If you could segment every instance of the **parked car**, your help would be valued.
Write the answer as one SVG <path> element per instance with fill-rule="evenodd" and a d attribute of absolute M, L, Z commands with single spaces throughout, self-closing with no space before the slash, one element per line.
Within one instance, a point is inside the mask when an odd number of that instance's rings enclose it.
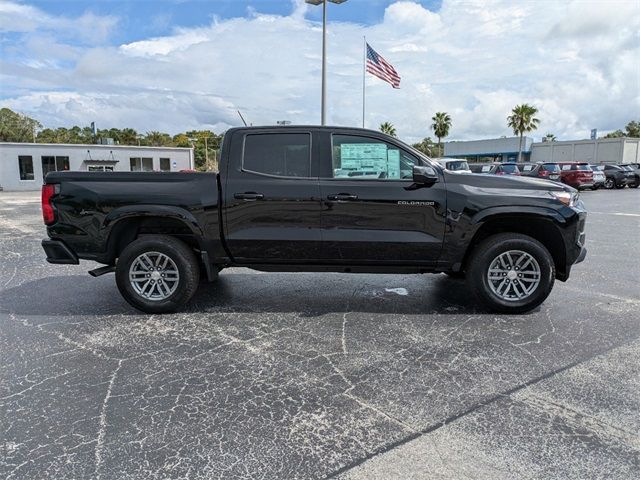
<path fill-rule="evenodd" d="M 605 182 L 606 178 L 601 166 L 595 165 L 589 165 L 593 173 L 593 183 L 592 190 L 596 190 L 599 188 L 604 187 Z"/>
<path fill-rule="evenodd" d="M 588 188 L 592 188 L 594 184 L 593 179 L 593 173 L 588 163 L 582 162 L 568 162 L 559 164 L 561 171 L 561 181 L 566 184 L 571 186 L 579 190 Z"/>
<path fill-rule="evenodd" d="M 623 164 L 619 165 L 622 169 L 633 174 L 632 181 L 627 184 L 631 188 L 637 188 L 640 184 L 640 170 L 637 165 L 631 164 Z"/>
<path fill-rule="evenodd" d="M 481 163 L 469 164 L 469 169 L 474 173 L 478 173 L 496 175 L 520 175 L 520 171 L 515 163 L 506 163 L 494 162 L 492 163 Z"/>
<path fill-rule="evenodd" d="M 471 172 L 468 162 L 464 159 L 446 158 L 434 158 L 432 159 L 448 170 L 453 171 L 458 171 Z"/>
<path fill-rule="evenodd" d="M 264 271 L 363 272 L 388 273 L 464 273 L 471 293 L 492 310 L 513 313 L 527 312 L 546 300 L 556 280 L 567 281 L 573 264 L 584 260 L 586 210 L 576 191 L 562 184 L 518 177 L 457 174 L 446 169 L 397 139 L 375 131 L 342 127 L 235 127 L 226 132 L 221 148 L 219 173 L 73 172 L 50 172 L 42 189 L 42 210 L 48 236 L 42 243 L 50 264 L 78 264 L 81 258 L 106 265 L 90 272 L 94 276 L 115 272 L 116 285 L 125 299 L 136 308 L 149 313 L 172 312 L 191 299 L 202 275 L 212 282 L 225 267 L 240 266 Z M 387 172 L 385 179 L 348 175 L 358 170 Z"/>
<path fill-rule="evenodd" d="M 616 188 L 621 189 L 627 185 L 635 181 L 635 177 L 634 173 L 626 170 L 617 165 L 609 164 L 605 164 L 603 167 L 603 171 L 605 175 L 605 188 L 610 189 Z"/>
<path fill-rule="evenodd" d="M 560 166 L 556 163 L 518 163 L 517 165 L 521 175 L 525 176 L 541 178 L 547 179 L 555 181 L 560 181 Z"/>

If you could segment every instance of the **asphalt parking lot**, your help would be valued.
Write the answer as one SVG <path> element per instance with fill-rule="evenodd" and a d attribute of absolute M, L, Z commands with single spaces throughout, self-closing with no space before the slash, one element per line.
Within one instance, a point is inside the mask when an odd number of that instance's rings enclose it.
<path fill-rule="evenodd" d="M 441 275 L 264 274 L 242 269 L 225 270 L 216 285 L 203 285 L 186 312 L 170 315 L 141 315 L 120 298 L 112 274 L 93 279 L 85 273 L 93 265 L 55 266 L 46 263 L 39 242 L 44 235 L 37 193 L 0 193 L 0 478 L 328 478 L 355 479 L 640 478 L 640 190 L 583 192 L 582 197 L 590 212 L 587 229 L 588 258 L 575 268 L 568 283 L 559 282 L 541 309 L 522 316 L 499 316 L 476 311 L 462 283 Z"/>

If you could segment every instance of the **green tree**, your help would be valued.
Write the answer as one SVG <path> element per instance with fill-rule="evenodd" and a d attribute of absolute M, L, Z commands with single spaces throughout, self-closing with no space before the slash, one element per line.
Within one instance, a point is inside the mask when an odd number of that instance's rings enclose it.
<path fill-rule="evenodd" d="M 384 133 L 390 136 L 394 137 L 398 136 L 396 134 L 396 130 L 393 124 L 389 122 L 384 122 L 379 126 L 379 130 Z"/>
<path fill-rule="evenodd" d="M 640 122 L 636 121 L 630 121 L 626 126 L 625 128 L 627 137 L 638 138 L 640 137 Z"/>
<path fill-rule="evenodd" d="M 609 133 L 602 138 L 620 138 L 625 136 L 625 132 L 623 132 L 623 131 L 619 129 Z"/>
<path fill-rule="evenodd" d="M 516 105 L 512 111 L 512 115 L 507 117 L 508 126 L 513 129 L 515 135 L 519 135 L 519 141 L 518 162 L 522 161 L 522 142 L 524 133 L 530 132 L 538 128 L 539 120 L 533 116 L 538 112 L 537 108 L 525 103 L 526 104 Z"/>
<path fill-rule="evenodd" d="M 146 133 L 144 139 L 145 141 L 145 145 L 156 146 L 170 146 L 172 142 L 171 136 L 166 133 L 161 132 L 157 131 L 151 131 Z"/>
<path fill-rule="evenodd" d="M 551 133 L 548 133 L 542 138 L 546 139 L 547 142 L 552 142 L 557 140 L 556 136 L 555 135 Z"/>
<path fill-rule="evenodd" d="M 185 136 L 189 139 L 194 148 L 195 165 L 198 170 L 209 171 L 213 171 L 217 170 L 218 166 L 219 149 L 222 141 L 222 135 L 218 135 L 209 130 L 193 130 L 185 132 Z"/>
<path fill-rule="evenodd" d="M 441 139 L 447 137 L 449 133 L 452 124 L 451 117 L 445 112 L 437 112 L 432 119 L 433 123 L 430 128 L 433 130 L 435 135 L 438 139 L 438 145 L 441 156 L 442 154 L 442 148 Z"/>
<path fill-rule="evenodd" d="M 139 134 L 135 129 L 131 128 L 125 128 L 120 131 L 120 136 L 119 140 L 121 145 L 137 145 L 138 141 Z"/>
<path fill-rule="evenodd" d="M 0 111 L 0 141 L 11 142 L 32 142 L 36 141 L 36 132 L 43 127 L 38 121 L 20 113 L 15 112 L 8 108 L 2 108 Z"/>
<path fill-rule="evenodd" d="M 433 141 L 430 137 L 425 137 L 421 142 L 413 144 L 412 146 L 419 151 L 430 157 L 435 157 L 439 156 L 439 148 Z"/>

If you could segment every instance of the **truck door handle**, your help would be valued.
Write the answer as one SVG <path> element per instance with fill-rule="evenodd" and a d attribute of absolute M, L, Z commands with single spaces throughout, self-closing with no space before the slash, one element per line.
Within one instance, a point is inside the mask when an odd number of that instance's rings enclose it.
<path fill-rule="evenodd" d="M 344 193 L 340 193 L 340 194 L 333 195 L 329 195 L 328 194 L 327 199 L 333 201 L 353 201 L 358 199 L 358 196 L 353 194 Z"/>
<path fill-rule="evenodd" d="M 259 193 L 251 192 L 247 192 L 243 193 L 236 193 L 234 194 L 234 198 L 240 200 L 244 200 L 251 201 L 260 200 L 264 199 L 264 195 Z"/>

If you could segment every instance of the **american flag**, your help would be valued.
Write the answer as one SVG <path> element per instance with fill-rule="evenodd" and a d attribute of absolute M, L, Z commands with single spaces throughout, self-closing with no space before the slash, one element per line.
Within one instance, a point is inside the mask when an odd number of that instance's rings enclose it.
<path fill-rule="evenodd" d="M 390 64 L 367 43 L 366 46 L 366 71 L 391 84 L 393 88 L 400 89 L 400 78 L 393 66 Z"/>

